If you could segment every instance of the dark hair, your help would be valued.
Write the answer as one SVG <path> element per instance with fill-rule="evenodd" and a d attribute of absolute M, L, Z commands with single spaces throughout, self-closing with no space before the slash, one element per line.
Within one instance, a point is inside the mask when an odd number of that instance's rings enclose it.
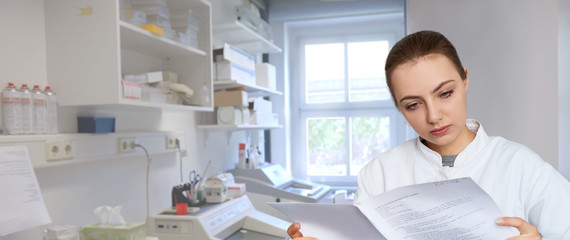
<path fill-rule="evenodd" d="M 463 80 L 466 79 L 467 75 L 462 65 L 455 48 L 449 40 L 445 36 L 438 32 L 432 31 L 421 31 L 408 35 L 397 42 L 390 51 L 386 60 L 385 69 L 386 81 L 395 104 L 398 109 L 398 105 L 392 87 L 391 75 L 393 71 L 397 66 L 410 62 L 414 62 L 427 55 L 436 53 L 446 56 L 455 66 L 460 76 Z"/>

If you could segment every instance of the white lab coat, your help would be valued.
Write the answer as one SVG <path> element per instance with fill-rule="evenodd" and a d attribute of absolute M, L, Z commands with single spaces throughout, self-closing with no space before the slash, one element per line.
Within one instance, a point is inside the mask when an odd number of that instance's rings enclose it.
<path fill-rule="evenodd" d="M 428 148 L 417 138 L 389 150 L 367 164 L 360 172 L 358 176 L 358 187 L 355 198 L 355 205 L 372 196 L 402 186 L 465 177 L 470 177 L 495 200 L 505 216 L 522 218 L 537 227 L 544 239 L 570 239 L 570 183 L 550 165 L 542 160 L 538 155 L 528 148 L 520 144 L 512 142 L 500 137 L 489 137 L 477 121 L 473 120 L 467 120 L 467 125 L 470 130 L 476 133 L 476 137 L 457 157 L 453 167 L 442 167 L 441 156 L 436 152 Z"/>

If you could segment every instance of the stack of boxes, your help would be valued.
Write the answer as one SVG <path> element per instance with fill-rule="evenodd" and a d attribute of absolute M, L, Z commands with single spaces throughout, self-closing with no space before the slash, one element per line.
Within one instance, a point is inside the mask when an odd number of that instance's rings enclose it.
<path fill-rule="evenodd" d="M 254 125 L 274 126 L 278 124 L 278 115 L 272 112 L 272 103 L 269 101 L 262 98 L 250 98 L 249 101 L 250 119 L 249 124 Z"/>
<path fill-rule="evenodd" d="M 256 64 L 252 56 L 237 48 L 228 44 L 224 44 L 223 48 L 215 49 L 213 54 L 215 63 L 215 81 L 231 81 L 242 85 L 251 86 L 260 86 L 274 91 L 276 87 L 276 76 L 275 67 L 269 63 Z M 220 91 L 214 93 L 214 106 L 217 107 L 217 121 L 219 125 L 277 125 L 277 115 L 272 112 L 272 103 L 262 98 L 249 98 L 244 88 L 231 91 Z"/>
<path fill-rule="evenodd" d="M 198 16 L 190 10 L 171 10 L 171 22 L 172 26 L 176 32 L 178 37 L 179 41 L 194 48 L 198 48 L 198 30 L 199 32 Z"/>
<path fill-rule="evenodd" d="M 240 84 L 251 85 L 255 85 L 256 81 L 255 72 L 255 64 L 253 56 L 252 56 L 237 48 L 228 44 L 226 44 L 221 48 L 213 50 L 216 72 L 216 81 L 233 80 Z"/>
<path fill-rule="evenodd" d="M 161 36 L 177 41 L 194 48 L 198 48 L 198 41 L 199 19 L 198 15 L 189 9 L 177 9 L 169 10 L 166 4 L 166 0 L 120 0 L 121 14 L 121 19 L 155 34 Z"/>

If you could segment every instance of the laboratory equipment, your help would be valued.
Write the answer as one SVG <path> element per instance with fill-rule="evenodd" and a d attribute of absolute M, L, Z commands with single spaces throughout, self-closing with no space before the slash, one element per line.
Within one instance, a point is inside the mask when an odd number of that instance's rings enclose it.
<path fill-rule="evenodd" d="M 287 235 L 286 230 L 291 223 L 258 211 L 254 208 L 248 197 L 246 195 L 223 203 L 207 204 L 200 207 L 200 210 L 183 215 L 176 215 L 175 211 L 170 209 L 155 215 L 151 215 L 147 221 L 147 235 L 157 237 L 160 239 L 179 240 L 227 240 L 250 239 L 279 240 L 283 240 Z"/>
<path fill-rule="evenodd" d="M 329 196 L 331 190 L 330 186 L 321 184 L 313 183 L 291 177 L 279 164 L 267 164 L 257 168 L 251 169 L 235 169 L 228 171 L 232 173 L 236 182 L 246 183 L 247 189 L 247 193 L 256 209 L 263 212 L 282 218 L 286 219 L 283 215 L 267 204 L 267 202 L 293 202 L 324 203 L 331 203 L 332 201 Z"/>
<path fill-rule="evenodd" d="M 205 198 L 208 203 L 217 203 L 224 202 L 227 198 L 228 187 L 234 184 L 234 176 L 230 173 L 222 173 L 211 177 L 206 180 L 205 185 Z"/>

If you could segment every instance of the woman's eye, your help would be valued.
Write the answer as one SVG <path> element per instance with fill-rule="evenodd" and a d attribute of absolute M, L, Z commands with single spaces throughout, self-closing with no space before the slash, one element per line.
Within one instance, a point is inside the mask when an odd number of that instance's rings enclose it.
<path fill-rule="evenodd" d="M 450 91 L 442 92 L 444 93 L 440 94 L 441 97 L 446 98 L 451 96 L 453 92 L 451 89 Z"/>
<path fill-rule="evenodd" d="M 408 110 L 414 110 L 419 107 L 417 106 L 420 104 L 416 103 L 413 103 L 406 106 L 407 111 Z"/>

